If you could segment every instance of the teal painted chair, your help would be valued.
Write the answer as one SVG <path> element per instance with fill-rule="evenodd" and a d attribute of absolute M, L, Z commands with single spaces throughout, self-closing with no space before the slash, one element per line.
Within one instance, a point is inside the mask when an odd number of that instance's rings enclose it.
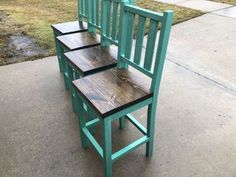
<path fill-rule="evenodd" d="M 58 61 L 60 72 L 62 72 L 62 64 L 60 58 L 60 54 L 59 56 L 60 51 L 58 50 L 60 50 L 58 42 L 56 39 L 56 37 L 63 35 L 71 34 L 81 32 L 87 31 L 88 29 L 87 21 L 86 23 L 85 20 L 87 19 L 88 9 L 88 4 L 87 0 L 78 0 L 78 17 L 79 19 L 75 21 L 68 22 L 56 24 L 54 24 L 51 26 L 53 30 L 54 38 L 56 49 L 57 54 L 58 58 Z"/>
<path fill-rule="evenodd" d="M 71 92 L 72 100 L 72 104 L 74 112 L 76 112 L 75 92 L 72 86 L 72 81 L 79 78 L 86 76 L 109 69 L 116 66 L 117 62 L 116 60 L 118 51 L 117 47 L 119 43 L 118 39 L 119 31 L 119 23 L 120 5 L 123 0 L 102 0 L 102 14 L 101 23 L 103 24 L 101 30 L 101 46 L 90 47 L 90 48 L 68 52 L 64 54 L 65 58 L 66 67 L 68 72 L 67 79 L 68 79 L 67 83 L 69 83 L 69 87 Z M 89 11 L 91 17 L 89 21 L 92 23 L 96 20 L 95 15 L 96 11 L 93 7 L 99 6 L 99 0 L 89 0 L 89 9 L 94 9 Z M 128 1 L 128 3 L 133 4 L 133 1 Z M 111 43 L 114 47 L 109 47 Z"/>
<path fill-rule="evenodd" d="M 82 147 L 87 149 L 89 141 L 102 158 L 104 163 L 104 169 L 105 177 L 112 177 L 112 163 L 131 151 L 143 144 L 146 144 L 146 157 L 152 156 L 153 150 L 154 132 L 158 94 L 166 53 L 173 16 L 172 11 L 167 11 L 163 13 L 157 13 L 130 5 L 124 4 L 122 7 L 121 32 L 118 53 L 118 67 L 101 72 L 73 81 L 73 85 L 76 91 L 76 99 L 78 102 L 78 117 L 80 126 Z M 113 120 L 116 120 L 124 116 L 139 129 L 144 136 L 118 151 L 112 154 L 112 137 L 111 124 Z M 133 117 L 131 113 L 145 106 L 148 106 L 147 115 L 147 129 Z M 89 130 L 92 127 L 99 123 L 102 124 L 103 140 L 103 144 L 101 147 Z M 97 118 L 87 122 L 83 116 L 83 104 L 85 104 L 96 114 Z M 131 51 L 134 32 L 134 20 L 136 15 L 138 18 L 137 37 L 133 55 L 131 55 Z M 148 29 L 146 52 L 142 50 L 143 43 L 144 39 L 145 29 Z M 143 82 L 143 75 L 150 77 L 151 81 L 150 85 Z M 129 66 L 137 70 L 139 72 L 131 72 Z M 160 28 L 160 35 L 157 35 L 158 27 Z M 148 28 L 145 28 L 145 24 L 148 24 Z"/>

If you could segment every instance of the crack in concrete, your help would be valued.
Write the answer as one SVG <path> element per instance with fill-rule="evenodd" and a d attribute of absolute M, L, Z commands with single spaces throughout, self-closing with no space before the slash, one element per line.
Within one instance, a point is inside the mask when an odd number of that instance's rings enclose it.
<path fill-rule="evenodd" d="M 168 58 L 165 59 L 167 60 L 182 68 L 195 74 L 209 81 L 210 81 L 224 89 L 226 89 L 226 90 L 234 93 L 235 94 L 236 94 L 236 90 L 233 88 L 228 87 L 225 85 L 209 77 L 206 77 L 208 76 L 202 74 L 187 67 L 177 62 L 172 59 Z"/>

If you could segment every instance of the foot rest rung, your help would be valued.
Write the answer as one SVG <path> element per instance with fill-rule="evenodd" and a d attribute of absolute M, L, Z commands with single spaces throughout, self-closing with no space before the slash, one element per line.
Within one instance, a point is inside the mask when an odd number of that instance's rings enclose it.
<path fill-rule="evenodd" d="M 86 128 L 88 128 L 88 129 L 96 125 L 100 122 L 100 119 L 98 118 L 96 118 L 90 121 L 85 124 Z"/>
<path fill-rule="evenodd" d="M 118 151 L 113 154 L 112 155 L 112 162 L 116 161 L 117 160 L 129 152 L 135 150 L 136 148 L 149 141 L 149 138 L 146 136 L 145 136 L 141 138 L 132 143 Z"/>

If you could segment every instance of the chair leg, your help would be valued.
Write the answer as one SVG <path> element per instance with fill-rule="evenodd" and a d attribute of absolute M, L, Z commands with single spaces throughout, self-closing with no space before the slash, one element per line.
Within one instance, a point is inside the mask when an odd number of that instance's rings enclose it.
<path fill-rule="evenodd" d="M 156 109 L 156 104 L 153 103 L 148 106 L 147 121 L 147 135 L 149 138 L 149 142 L 146 143 L 146 156 L 148 157 L 152 156 L 153 152 L 154 137 L 155 125 Z"/>
<path fill-rule="evenodd" d="M 88 119 L 89 121 L 93 120 L 96 116 L 95 115 L 89 107 L 87 107 L 87 113 Z M 95 127 L 91 127 L 90 130 L 91 133 L 94 134 L 96 129 Z"/>
<path fill-rule="evenodd" d="M 111 131 L 111 120 L 105 118 L 103 121 L 103 152 L 104 168 L 105 177 L 112 177 L 112 158 L 111 160 L 112 152 L 112 148 Z"/>
<path fill-rule="evenodd" d="M 124 129 L 125 127 L 125 116 L 124 116 L 120 118 L 119 119 L 119 127 L 120 129 Z"/>
<path fill-rule="evenodd" d="M 84 112 L 83 103 L 79 97 L 77 93 L 75 93 L 76 99 L 77 104 L 78 102 L 78 111 L 77 115 L 79 122 L 80 133 L 81 139 L 81 143 L 83 148 L 87 148 L 88 146 L 88 141 L 86 137 L 86 134 L 85 136 L 82 129 L 85 127 L 86 120 L 85 122 L 84 116 Z"/>
<path fill-rule="evenodd" d="M 57 56 L 58 60 L 59 68 L 60 72 L 64 72 L 63 71 L 60 55 L 60 49 L 58 41 L 56 38 L 57 36 L 55 32 L 54 33 L 54 38 L 56 49 Z"/>
<path fill-rule="evenodd" d="M 63 64 L 63 71 L 64 81 L 65 87 L 68 91 L 69 88 L 69 84 L 68 73 L 68 64 L 63 54 L 61 57 L 61 60 Z"/>
<path fill-rule="evenodd" d="M 68 65 L 68 80 L 70 92 L 72 101 L 72 106 L 74 114 L 75 113 L 77 113 L 77 110 L 76 110 L 78 106 L 76 102 L 75 96 L 75 92 L 72 82 L 74 79 L 74 75 L 72 67 L 68 64 L 67 67 Z"/>

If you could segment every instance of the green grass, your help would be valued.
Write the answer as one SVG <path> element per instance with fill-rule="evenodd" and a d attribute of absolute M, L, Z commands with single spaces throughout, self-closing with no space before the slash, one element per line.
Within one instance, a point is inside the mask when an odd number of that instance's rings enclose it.
<path fill-rule="evenodd" d="M 4 48 L 6 44 L 6 40 L 9 35 L 19 32 L 21 32 L 36 39 L 39 45 L 50 50 L 49 55 L 54 55 L 55 53 L 54 44 L 51 27 L 50 28 L 51 24 L 68 21 L 75 20 L 77 15 L 77 0 L 49 0 L 1 0 L 0 3 L 0 21 L 0 47 Z M 156 11 L 161 11 L 165 10 L 170 9 L 174 10 L 175 14 L 174 20 L 174 24 L 179 23 L 198 16 L 203 14 L 202 12 L 195 10 L 176 6 L 168 4 L 161 3 L 151 0 L 138 0 L 137 5 L 142 7 Z M 0 55 L 0 65 L 5 64 L 6 53 L 5 55 L 2 49 Z"/>
<path fill-rule="evenodd" d="M 212 1 L 224 3 L 234 5 L 236 5 L 236 0 L 210 0 Z"/>

